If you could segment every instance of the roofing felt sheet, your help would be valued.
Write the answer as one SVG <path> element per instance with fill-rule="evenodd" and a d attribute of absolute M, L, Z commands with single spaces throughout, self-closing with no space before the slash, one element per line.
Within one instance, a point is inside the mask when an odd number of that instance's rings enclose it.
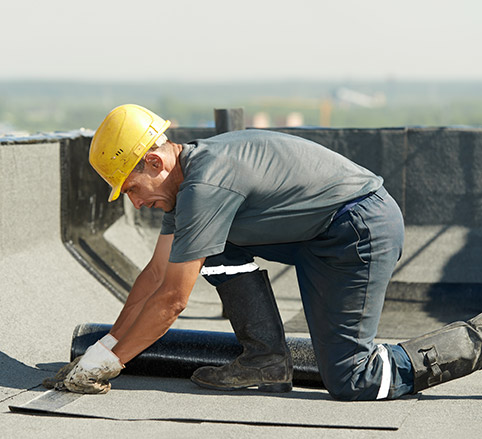
<path fill-rule="evenodd" d="M 61 392 L 61 396 L 52 398 L 48 392 L 44 400 L 34 400 L 22 406 L 11 407 L 16 411 L 39 411 L 61 416 L 77 416 L 118 420 L 143 420 L 232 423 L 255 425 L 288 426 L 304 426 L 308 428 L 351 428 L 383 430 L 397 430 L 413 409 L 419 397 L 411 395 L 396 401 L 358 402 L 341 402 L 333 400 L 326 391 L 296 387 L 291 392 L 282 394 L 268 394 L 249 389 L 235 392 L 224 392 L 202 389 L 186 379 L 121 376 L 113 382 L 113 389 L 105 395 L 89 395 L 79 396 Z M 66 402 L 62 406 L 62 397 Z"/>

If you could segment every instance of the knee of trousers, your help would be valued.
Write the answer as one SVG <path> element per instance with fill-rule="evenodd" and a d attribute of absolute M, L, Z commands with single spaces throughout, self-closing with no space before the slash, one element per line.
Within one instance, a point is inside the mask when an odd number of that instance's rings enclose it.
<path fill-rule="evenodd" d="M 331 397 L 336 400 L 341 401 L 355 401 L 360 400 L 358 396 L 359 392 L 355 389 L 353 389 L 350 382 L 346 382 L 341 387 L 338 383 L 336 386 L 328 386 L 323 380 L 323 383 L 327 389 Z"/>
<path fill-rule="evenodd" d="M 334 365 L 330 366 L 326 365 L 325 370 L 330 367 L 331 371 L 328 373 L 322 373 L 322 382 L 332 398 L 341 401 L 354 401 L 362 399 L 369 399 L 371 400 L 376 399 L 376 392 L 370 397 L 361 397 L 365 389 L 362 389 L 356 386 L 355 383 L 352 370 L 347 370 L 338 368 Z"/>
<path fill-rule="evenodd" d="M 324 374 L 322 380 L 325 387 L 328 391 L 331 397 L 340 401 L 372 401 L 378 399 L 377 396 L 380 387 L 378 383 L 368 383 L 363 378 L 359 381 L 352 374 L 348 374 L 346 378 L 330 379 L 331 378 L 326 379 Z"/>
<path fill-rule="evenodd" d="M 336 361 L 334 356 L 328 356 L 326 348 L 322 359 L 318 358 L 319 369 L 322 379 L 323 385 L 334 399 L 342 401 L 349 401 L 356 400 L 358 392 L 360 391 L 353 386 L 353 376 L 355 372 L 353 366 L 354 361 L 347 359 L 340 361 Z"/>
<path fill-rule="evenodd" d="M 390 369 L 390 354 L 384 346 L 378 345 L 371 355 L 367 356 L 349 356 L 337 361 L 329 358 L 325 358 L 320 367 L 323 384 L 334 399 L 342 401 L 372 401 L 378 399 L 386 399 L 389 395 L 392 371 Z"/>

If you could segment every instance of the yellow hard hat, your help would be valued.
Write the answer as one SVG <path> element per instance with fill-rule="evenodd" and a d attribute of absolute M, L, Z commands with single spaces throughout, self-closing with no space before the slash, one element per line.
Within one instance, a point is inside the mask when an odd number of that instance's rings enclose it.
<path fill-rule="evenodd" d="M 147 109 L 137 105 L 127 104 L 115 108 L 110 112 L 96 131 L 91 143 L 89 157 L 90 164 L 98 173 L 112 188 L 108 201 L 115 201 L 119 196 L 122 186 L 129 175 L 144 155 L 155 142 L 166 130 L 172 122 L 163 119 Z"/>

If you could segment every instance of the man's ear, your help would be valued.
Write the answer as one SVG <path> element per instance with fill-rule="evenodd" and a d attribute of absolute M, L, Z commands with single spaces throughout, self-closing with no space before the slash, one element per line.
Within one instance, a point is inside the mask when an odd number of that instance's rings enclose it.
<path fill-rule="evenodd" d="M 163 170 L 164 163 L 163 162 L 162 158 L 157 154 L 153 152 L 149 152 L 145 157 L 146 164 L 157 170 Z"/>

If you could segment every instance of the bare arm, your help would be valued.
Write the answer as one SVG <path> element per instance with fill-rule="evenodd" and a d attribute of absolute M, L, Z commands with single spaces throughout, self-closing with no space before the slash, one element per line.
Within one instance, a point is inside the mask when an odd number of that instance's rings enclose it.
<path fill-rule="evenodd" d="M 168 263 L 163 282 L 156 292 L 149 297 L 134 322 L 119 340 L 113 351 L 124 364 L 141 352 L 165 334 L 186 306 L 191 292 L 204 262 L 204 258 L 182 263 Z"/>
<path fill-rule="evenodd" d="M 122 338 L 133 323 L 143 308 L 146 301 L 153 295 L 163 282 L 173 239 L 173 235 L 160 235 L 157 242 L 153 255 L 150 261 L 137 278 L 130 292 L 126 302 L 110 332 L 118 341 Z"/>

